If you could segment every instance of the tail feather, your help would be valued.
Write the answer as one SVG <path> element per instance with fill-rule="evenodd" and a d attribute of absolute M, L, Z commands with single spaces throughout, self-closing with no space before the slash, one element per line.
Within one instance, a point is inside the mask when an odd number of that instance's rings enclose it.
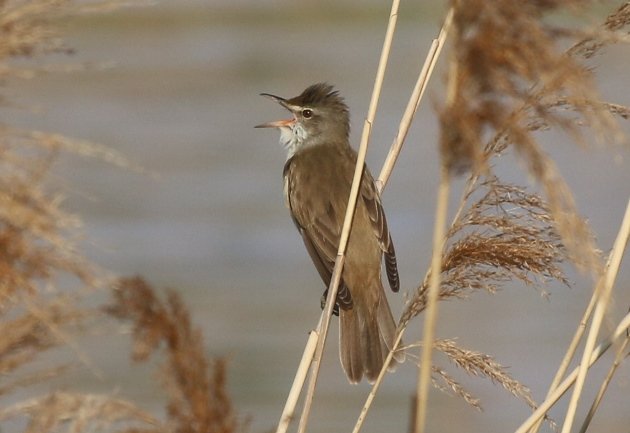
<path fill-rule="evenodd" d="M 383 353 L 381 350 L 381 339 L 378 322 L 370 317 L 365 317 L 366 320 L 362 324 L 361 334 L 362 340 L 362 352 L 365 374 L 369 382 L 373 382 L 378 376 L 383 365 L 384 358 Z"/>
<path fill-rule="evenodd" d="M 380 299 L 377 315 L 379 328 L 381 335 L 382 341 L 386 347 L 387 350 L 384 351 L 384 358 L 387 357 L 389 351 L 393 348 L 396 338 L 396 325 L 389 305 L 386 296 L 383 294 Z M 398 363 L 402 363 L 405 359 L 405 354 L 401 351 L 395 351 L 392 359 Z M 389 368 L 391 371 L 396 367 L 393 361 Z"/>
<path fill-rule="evenodd" d="M 365 374 L 369 382 L 374 382 L 378 376 L 386 358 L 395 341 L 396 333 L 396 326 L 384 292 L 382 292 L 375 312 L 359 302 L 355 302 L 351 310 L 341 310 L 340 315 L 340 357 L 343 368 L 348 378 L 351 383 L 359 383 Z M 387 367 L 390 371 L 394 369 L 395 364 L 404 360 L 404 354 L 395 354 L 391 364 Z"/>
<path fill-rule="evenodd" d="M 359 383 L 362 379 L 364 367 L 363 366 L 363 360 L 361 350 L 361 335 L 358 317 L 354 308 L 350 310 L 340 310 L 340 351 L 341 363 L 349 381 L 354 384 Z"/>

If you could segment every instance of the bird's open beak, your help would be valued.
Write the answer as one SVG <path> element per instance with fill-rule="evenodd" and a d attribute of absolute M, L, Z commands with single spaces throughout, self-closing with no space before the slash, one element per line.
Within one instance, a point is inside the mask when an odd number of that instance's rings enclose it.
<path fill-rule="evenodd" d="M 271 128 L 273 127 L 278 128 L 285 127 L 289 127 L 294 124 L 296 118 L 291 118 L 293 119 L 288 119 L 269 122 L 261 124 L 255 126 L 255 128 Z M 287 103 L 286 99 L 278 96 L 266 93 L 261 93 L 260 95 L 268 98 L 278 103 L 288 110 L 293 112 L 292 106 Z"/>
<path fill-rule="evenodd" d="M 273 121 L 261 124 L 255 126 L 255 128 L 270 128 L 274 127 L 277 128 L 286 127 L 290 127 L 295 121 L 295 119 L 287 119 L 283 120 Z"/>

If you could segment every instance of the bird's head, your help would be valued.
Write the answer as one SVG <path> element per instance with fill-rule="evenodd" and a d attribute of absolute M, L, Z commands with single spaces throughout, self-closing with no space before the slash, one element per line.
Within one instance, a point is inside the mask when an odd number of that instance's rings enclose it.
<path fill-rule="evenodd" d="M 290 158 L 301 149 L 310 146 L 329 143 L 330 144 L 347 145 L 350 128 L 348 108 L 343 99 L 331 85 L 324 83 L 320 83 L 309 86 L 298 96 L 288 99 L 266 93 L 260 94 L 275 101 L 291 112 L 293 118 L 270 122 L 255 126 L 259 128 L 275 127 L 279 129 L 281 134 L 280 141 L 287 150 L 287 157 Z"/>

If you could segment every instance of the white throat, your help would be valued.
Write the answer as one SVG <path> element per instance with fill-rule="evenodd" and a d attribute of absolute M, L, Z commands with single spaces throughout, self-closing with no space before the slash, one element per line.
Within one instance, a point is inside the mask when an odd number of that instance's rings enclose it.
<path fill-rule="evenodd" d="M 280 143 L 285 149 L 287 153 L 287 160 L 291 158 L 300 148 L 302 148 L 307 137 L 306 130 L 298 123 L 296 123 L 291 126 L 280 127 Z"/>

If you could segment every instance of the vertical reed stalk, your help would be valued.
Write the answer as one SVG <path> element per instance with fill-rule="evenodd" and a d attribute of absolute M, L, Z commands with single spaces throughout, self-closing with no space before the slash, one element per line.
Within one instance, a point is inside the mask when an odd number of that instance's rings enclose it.
<path fill-rule="evenodd" d="M 626 334 L 626 337 L 622 343 L 618 347 L 615 359 L 608 372 L 592 404 L 580 430 L 580 433 L 585 433 L 588 428 L 593 417 L 598 408 L 612 378 L 624 357 L 627 356 L 626 350 L 630 341 L 630 335 Z"/>
<path fill-rule="evenodd" d="M 345 256 L 345 252 L 353 219 L 366 157 L 372 125 L 375 117 L 396 26 L 400 0 L 393 0 L 384 42 L 380 58 L 370 103 L 361 138 L 354 175 L 338 249 L 338 253 L 328 291 L 326 303 L 318 329 L 319 337 L 312 365 L 311 373 L 303 410 L 298 429 L 298 433 L 305 433 L 311 408 L 327 334 L 336 298 Z"/>
<path fill-rule="evenodd" d="M 276 433 L 286 433 L 289 425 L 294 415 L 296 406 L 308 372 L 308 368 L 310 365 L 314 355 L 318 339 L 317 331 L 314 330 L 310 332 L 305 349 L 290 391 L 277 428 Z"/>
<path fill-rule="evenodd" d="M 424 323 L 422 342 L 423 346 L 418 378 L 417 390 L 416 421 L 414 429 L 414 433 L 423 433 L 426 425 L 426 418 L 427 402 L 431 380 L 432 351 L 437 317 L 437 304 L 441 277 L 442 255 L 445 238 L 445 231 L 449 198 L 450 182 L 449 172 L 446 168 L 442 167 L 436 207 L 436 218 L 434 228 L 433 246 L 427 307 Z"/>
<path fill-rule="evenodd" d="M 585 382 L 588 365 L 587 361 L 591 358 L 605 313 L 609 303 L 612 290 L 627 243 L 630 236 L 630 200 L 629 200 L 619 233 L 615 241 L 610 257 L 610 264 L 600 281 L 596 289 L 597 301 L 590 328 L 585 345 L 576 382 L 561 433 L 570 433 L 575 416 L 580 396 Z"/>
<path fill-rule="evenodd" d="M 352 433 L 359 433 L 374 398 L 387 371 L 386 365 L 389 365 L 393 358 L 393 355 L 398 348 L 402 339 L 404 329 L 400 329 L 395 340 L 394 344 L 384 362 L 384 365 L 371 389 L 369 394 L 356 422 Z"/>
<path fill-rule="evenodd" d="M 403 144 L 412 121 L 423 95 L 446 40 L 453 19 L 454 9 L 450 8 L 439 34 L 432 42 L 420 72 L 399 127 L 397 135 L 387 156 L 376 184 L 381 194 L 390 176 Z M 399 347 L 405 328 L 400 328 L 394 344 L 389 353 L 378 376 L 369 393 L 353 429 L 353 433 L 358 433 L 361 428 L 387 370 L 386 366 L 390 364 L 394 353 Z"/>
<path fill-rule="evenodd" d="M 551 396 L 546 399 L 538 407 L 515 431 L 515 433 L 526 433 L 538 420 L 542 418 L 545 414 L 566 392 L 575 382 L 578 375 L 578 371 L 582 366 L 578 366 L 565 378 L 553 392 Z M 623 335 L 627 333 L 627 331 L 630 326 L 630 312 L 621 321 L 616 328 L 614 332 L 607 340 L 596 347 L 592 352 L 592 354 L 587 364 L 587 368 L 593 365 L 613 344 L 617 340 Z"/>
<path fill-rule="evenodd" d="M 438 36 L 432 42 L 419 75 L 398 128 L 398 132 L 386 158 L 376 183 L 381 194 L 390 176 L 401 150 L 409 129 L 416 113 L 436 64 L 446 40 L 453 18 L 454 10 L 452 7 L 448 12 Z"/>

